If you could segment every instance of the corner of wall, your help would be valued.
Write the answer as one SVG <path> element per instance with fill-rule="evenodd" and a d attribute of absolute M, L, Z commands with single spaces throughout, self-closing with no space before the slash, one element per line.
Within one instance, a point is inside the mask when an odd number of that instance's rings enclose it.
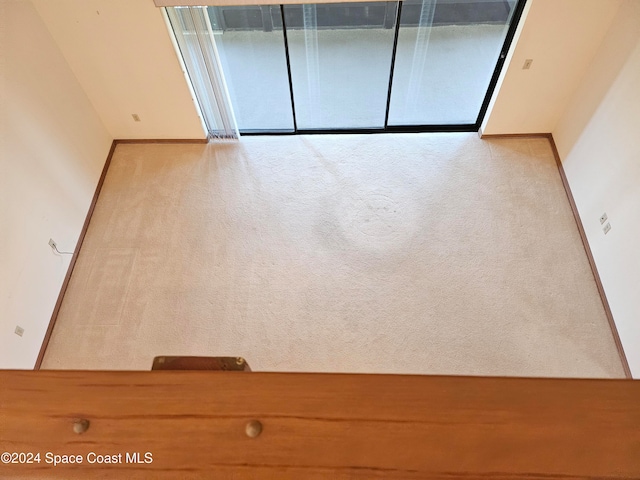
<path fill-rule="evenodd" d="M 0 368 L 31 369 L 34 364 L 62 283 L 70 263 L 69 256 L 56 254 L 47 243 L 52 237 L 63 251 L 72 250 L 76 244 L 112 139 L 98 116 L 31 2 L 2 2 L 0 57 L 2 61 L 0 92 L 3 101 L 0 111 L 0 196 L 0 223 L 3 227 L 3 248 L 5 252 L 0 277 Z M 14 333 L 17 325 L 24 330 L 21 336 Z"/>
<path fill-rule="evenodd" d="M 565 0 L 558 2 L 539 0 L 529 0 L 517 42 L 510 52 L 509 63 L 504 70 L 483 124 L 484 134 L 520 134 L 553 131 L 572 93 L 579 83 L 596 50 L 614 17 L 621 0 Z M 531 67 L 525 70 L 523 65 L 526 59 L 533 59 Z"/>
<path fill-rule="evenodd" d="M 584 225 L 584 234 L 593 255 L 594 269 L 600 274 L 605 302 L 609 304 L 613 321 L 612 330 L 619 335 L 620 349 L 626 357 L 632 374 L 636 377 L 640 377 L 640 305 L 636 299 L 640 281 L 640 250 L 636 247 L 640 234 L 640 140 L 637 134 L 637 127 L 640 123 L 640 91 L 638 87 L 640 79 L 640 2 L 629 0 L 622 3 L 599 48 L 553 132 L 568 184 L 575 200 L 576 209 Z M 605 221 L 600 220 L 605 212 L 607 217 Z M 610 230 L 604 231 L 608 223 Z"/>
<path fill-rule="evenodd" d="M 152 1 L 110 0 L 67 0 L 63 2 L 53 2 L 49 0 L 32 0 L 74 73 L 112 136 L 123 139 L 178 139 L 207 138 L 190 94 L 161 11 Z M 133 114 L 138 115 L 140 121 L 134 121 Z"/>

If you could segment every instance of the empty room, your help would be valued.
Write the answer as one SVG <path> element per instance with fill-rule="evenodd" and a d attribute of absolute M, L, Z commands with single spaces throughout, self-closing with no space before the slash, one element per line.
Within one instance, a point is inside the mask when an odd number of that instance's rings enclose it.
<path fill-rule="evenodd" d="M 629 378 L 640 376 L 640 252 L 640 140 L 640 3 L 633 0 L 445 0 L 255 4 L 247 1 L 83 0 L 8 0 L 2 4 L 1 225 L 6 234 L 0 282 L 0 369 L 149 370 L 157 356 L 238 357 L 257 372 L 319 372 L 538 377 Z"/>

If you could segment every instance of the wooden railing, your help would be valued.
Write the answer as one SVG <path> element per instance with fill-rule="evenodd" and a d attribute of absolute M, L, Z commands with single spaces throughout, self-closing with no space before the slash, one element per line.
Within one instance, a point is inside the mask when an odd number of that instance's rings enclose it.
<path fill-rule="evenodd" d="M 413 376 L 167 371 L 143 372 L 41 371 L 35 372 L 0 371 L 0 452 L 3 460 L 18 463 L 0 463 L 0 478 L 134 478 L 281 479 L 508 479 L 640 478 L 640 383 L 629 380 L 575 380 Z"/>

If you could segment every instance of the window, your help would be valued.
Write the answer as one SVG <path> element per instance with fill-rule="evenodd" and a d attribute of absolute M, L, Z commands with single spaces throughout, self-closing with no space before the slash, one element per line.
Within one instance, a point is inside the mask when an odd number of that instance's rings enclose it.
<path fill-rule="evenodd" d="M 387 131 L 477 130 L 480 124 L 526 0 L 406 0 L 401 2 L 375 2 L 227 7 L 206 7 L 213 51 L 219 56 L 219 64 L 240 134 Z"/>

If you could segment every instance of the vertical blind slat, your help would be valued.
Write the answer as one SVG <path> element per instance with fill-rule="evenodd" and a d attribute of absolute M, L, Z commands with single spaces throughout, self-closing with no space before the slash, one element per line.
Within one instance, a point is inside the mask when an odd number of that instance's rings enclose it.
<path fill-rule="evenodd" d="M 197 100 L 206 124 L 210 138 L 220 138 L 237 139 L 239 135 L 227 88 L 222 71 L 220 61 L 211 30 L 207 17 L 206 7 L 167 7 L 166 10 L 178 45 Z"/>

